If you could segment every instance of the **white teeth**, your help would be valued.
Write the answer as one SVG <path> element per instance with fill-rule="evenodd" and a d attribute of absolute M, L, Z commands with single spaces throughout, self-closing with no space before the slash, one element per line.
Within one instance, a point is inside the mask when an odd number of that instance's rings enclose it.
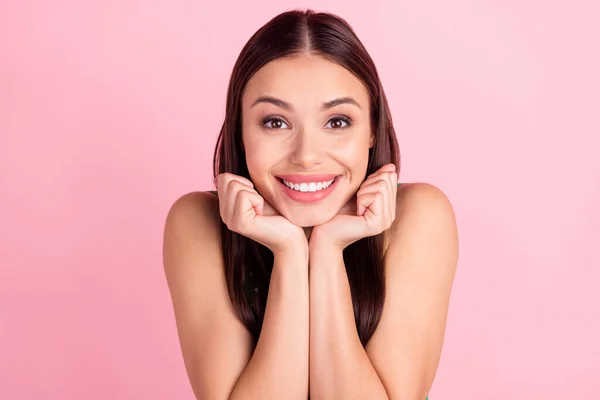
<path fill-rule="evenodd" d="M 335 178 L 328 181 L 320 182 L 311 182 L 303 183 L 297 184 L 299 183 L 294 183 L 284 180 L 282 180 L 285 185 L 291 189 L 298 191 L 305 192 L 313 192 L 322 190 L 328 187 L 334 182 Z"/>

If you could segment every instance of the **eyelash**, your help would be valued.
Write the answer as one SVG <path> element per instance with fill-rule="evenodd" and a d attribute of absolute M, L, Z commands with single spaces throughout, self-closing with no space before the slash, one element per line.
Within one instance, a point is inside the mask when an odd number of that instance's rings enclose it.
<path fill-rule="evenodd" d="M 348 117 L 343 115 L 339 115 L 328 119 L 328 123 L 334 120 L 338 120 L 342 121 L 346 123 L 346 125 L 340 128 L 330 128 L 337 130 L 343 130 L 348 128 L 352 126 L 352 120 Z M 272 130 L 277 130 L 285 128 L 274 128 L 265 126 L 267 123 L 275 121 L 281 121 L 287 125 L 287 122 L 283 119 L 279 117 L 275 116 L 266 116 L 262 121 L 262 126 L 267 129 Z"/>

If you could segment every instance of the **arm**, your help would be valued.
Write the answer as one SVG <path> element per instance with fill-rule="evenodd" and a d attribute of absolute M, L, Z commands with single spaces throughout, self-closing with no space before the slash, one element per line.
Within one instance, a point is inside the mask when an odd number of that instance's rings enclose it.
<path fill-rule="evenodd" d="M 385 261 L 387 293 L 384 307 L 379 325 L 366 348 L 367 353 L 386 389 L 390 399 L 422 400 L 427 396 L 433 383 L 441 354 L 452 286 L 458 261 L 458 237 L 456 221 L 452 206 L 443 192 L 434 186 L 422 183 L 415 183 L 398 190 L 397 218 L 393 226 Z"/>
<path fill-rule="evenodd" d="M 231 399 L 297 399 L 306 400 L 308 393 L 308 346 L 309 342 L 308 331 L 308 277 L 307 273 L 308 251 L 299 251 L 295 253 L 274 254 L 274 263 L 262 329 L 254 354 L 235 387 Z"/>
<path fill-rule="evenodd" d="M 169 212 L 165 225 L 163 255 L 164 268 L 172 299 L 180 343 L 187 373 L 197 399 L 251 399 L 255 398 L 306 399 L 308 388 L 308 299 L 307 252 L 276 254 L 261 336 L 253 354 L 251 335 L 237 317 L 228 296 L 221 255 L 219 207 L 215 197 L 205 193 L 191 193 L 178 199 Z"/>
<path fill-rule="evenodd" d="M 369 399 L 376 400 L 388 398 L 384 387 L 368 357 L 360 341 L 356 328 L 350 290 L 342 255 L 342 251 L 338 248 L 319 245 L 316 240 L 317 245 L 311 245 L 310 254 L 310 354 L 310 392 L 311 400 L 330 399 Z"/>
<path fill-rule="evenodd" d="M 313 399 L 362 399 L 422 400 L 426 398 L 433 381 L 441 352 L 451 287 L 457 262 L 458 246 L 455 218 L 450 203 L 440 190 L 428 184 L 411 184 L 397 190 L 396 218 L 390 230 L 385 262 L 386 280 L 386 297 L 381 319 L 377 329 L 364 350 L 361 346 L 355 326 L 349 287 L 341 253 L 329 247 L 320 246 L 316 239 L 314 252 L 311 242 L 310 260 L 310 392 Z"/>

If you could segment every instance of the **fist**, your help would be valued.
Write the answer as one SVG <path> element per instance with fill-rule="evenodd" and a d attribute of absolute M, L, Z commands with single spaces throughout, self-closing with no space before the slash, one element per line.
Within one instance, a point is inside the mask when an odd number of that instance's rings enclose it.
<path fill-rule="evenodd" d="M 363 182 L 356 194 L 338 213 L 334 218 L 327 222 L 314 228 L 311 237 L 311 245 L 313 240 L 326 242 L 342 249 L 362 238 L 376 235 L 388 229 L 395 219 L 396 208 L 397 174 L 394 164 L 387 164 L 371 175 Z"/>
<path fill-rule="evenodd" d="M 306 239 L 303 229 L 293 224 L 269 205 L 255 189 L 251 181 L 243 177 L 229 173 L 218 174 L 216 183 L 219 200 L 220 217 L 229 229 L 264 245 L 273 252 L 282 251 L 297 242 Z"/>

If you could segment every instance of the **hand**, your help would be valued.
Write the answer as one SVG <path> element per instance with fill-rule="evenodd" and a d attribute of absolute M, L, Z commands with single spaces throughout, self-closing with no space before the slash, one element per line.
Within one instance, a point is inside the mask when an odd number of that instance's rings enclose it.
<path fill-rule="evenodd" d="M 219 201 L 220 216 L 229 229 L 258 242 L 270 249 L 272 252 L 283 251 L 294 245 L 300 241 L 306 243 L 306 237 L 302 228 L 295 225 L 281 215 L 258 194 L 251 181 L 243 177 L 229 173 L 218 174 L 216 182 Z"/>
<path fill-rule="evenodd" d="M 326 223 L 314 227 L 310 237 L 311 246 L 314 242 L 331 244 L 342 249 L 362 238 L 377 235 L 390 227 L 395 218 L 397 185 L 397 174 L 394 164 L 387 164 L 371 175 L 362 184 L 354 197 L 340 210 L 336 216 Z"/>

